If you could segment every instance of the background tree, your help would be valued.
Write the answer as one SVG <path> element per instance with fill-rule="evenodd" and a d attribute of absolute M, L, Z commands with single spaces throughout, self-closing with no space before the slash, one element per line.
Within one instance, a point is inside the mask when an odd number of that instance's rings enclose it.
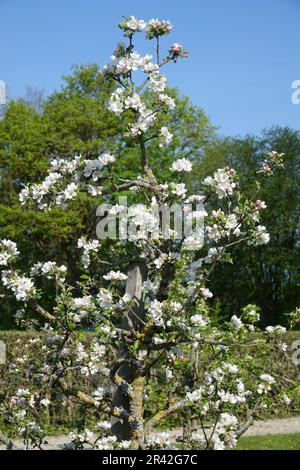
<path fill-rule="evenodd" d="M 272 149 L 285 153 L 284 162 L 284 170 L 278 170 L 271 178 L 267 178 L 260 189 L 260 197 L 267 202 L 268 210 L 262 214 L 262 223 L 268 227 L 271 237 L 270 241 L 264 249 L 259 248 L 255 251 L 249 252 L 246 246 L 238 246 L 233 249 L 233 256 L 237 263 L 219 266 L 212 284 L 218 300 L 216 304 L 216 314 L 219 308 L 227 318 L 240 309 L 244 303 L 255 303 L 263 309 L 262 324 L 273 323 L 284 320 L 283 314 L 296 308 L 300 301 L 300 249 L 299 238 L 300 216 L 300 132 L 287 128 L 274 127 L 263 132 L 261 136 L 253 137 L 216 139 L 206 149 L 205 157 L 197 167 L 196 173 L 202 178 L 221 165 L 229 165 L 238 169 L 245 192 L 249 195 L 255 190 L 255 184 L 256 172 L 264 155 Z M 194 174 L 190 176 L 193 184 L 197 189 L 198 179 Z"/>
<path fill-rule="evenodd" d="M 45 101 L 45 95 L 44 90 L 40 89 L 36 87 L 28 86 L 26 86 L 26 88 L 25 95 L 19 99 L 19 101 L 24 103 L 28 106 L 34 109 L 37 113 L 41 114 L 43 110 L 43 106 Z"/>

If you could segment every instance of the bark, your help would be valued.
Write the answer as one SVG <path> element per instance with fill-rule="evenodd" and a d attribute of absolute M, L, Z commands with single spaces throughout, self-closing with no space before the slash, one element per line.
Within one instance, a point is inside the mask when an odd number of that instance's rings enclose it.
<path fill-rule="evenodd" d="M 115 374 L 115 380 L 118 384 L 115 390 L 113 400 L 113 409 L 119 408 L 125 411 L 129 418 L 112 417 L 112 431 L 119 441 L 124 440 L 132 440 L 133 447 L 138 448 L 142 443 L 144 434 L 143 429 L 143 401 L 145 378 L 140 375 L 138 365 L 130 357 L 125 339 L 118 352 L 118 360 L 121 364 Z M 146 265 L 144 261 L 139 261 L 132 264 L 129 269 L 126 287 L 126 292 L 134 301 L 133 305 L 124 316 L 122 325 L 122 329 L 134 332 L 140 331 L 143 325 L 145 319 L 142 295 L 142 284 L 146 279 Z M 124 389 L 124 381 L 131 385 L 131 391 L 128 395 Z"/>

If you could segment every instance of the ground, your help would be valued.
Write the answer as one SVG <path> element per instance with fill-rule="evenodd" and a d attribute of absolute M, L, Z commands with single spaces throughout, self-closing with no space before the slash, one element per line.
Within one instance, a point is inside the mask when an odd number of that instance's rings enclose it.
<path fill-rule="evenodd" d="M 238 445 L 238 449 L 243 450 L 300 450 L 300 415 L 299 417 L 295 417 L 262 421 L 255 422 L 247 431 L 240 440 Z M 68 436 L 51 436 L 47 439 L 49 444 L 44 449 L 62 449 L 65 443 L 69 441 Z M 173 439 L 182 434 L 182 430 L 178 431 L 173 431 L 170 433 Z M 22 449 L 22 443 L 17 440 L 17 447 Z"/>

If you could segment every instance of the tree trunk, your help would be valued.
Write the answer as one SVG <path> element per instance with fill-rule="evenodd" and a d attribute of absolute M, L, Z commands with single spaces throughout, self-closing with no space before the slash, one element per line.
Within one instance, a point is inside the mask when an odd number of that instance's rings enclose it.
<path fill-rule="evenodd" d="M 117 437 L 118 441 L 125 440 L 132 440 L 132 446 L 138 448 L 143 439 L 143 405 L 144 385 L 145 379 L 139 373 L 137 365 L 130 361 L 130 356 L 125 340 L 118 351 L 118 360 L 123 361 L 116 373 L 118 380 L 122 379 L 127 383 L 131 385 L 132 390 L 128 395 L 122 384 L 116 386 L 113 399 L 113 408 L 119 408 L 125 411 L 128 415 L 128 419 L 123 419 L 116 417 L 112 417 L 112 433 Z M 122 329 L 129 331 L 140 331 L 145 319 L 142 295 L 142 284 L 146 279 L 146 264 L 143 260 L 134 263 L 129 267 L 128 276 L 126 287 L 126 293 L 134 300 L 134 304 L 128 312 L 127 317 L 123 316 Z"/>

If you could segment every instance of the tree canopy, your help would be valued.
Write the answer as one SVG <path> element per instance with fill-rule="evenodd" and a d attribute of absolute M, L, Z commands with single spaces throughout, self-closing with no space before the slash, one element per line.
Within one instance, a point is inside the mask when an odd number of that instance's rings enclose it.
<path fill-rule="evenodd" d="M 94 236 L 95 224 L 90 224 L 91 220 L 95 220 L 96 208 L 100 201 L 84 195 L 74 202 L 67 212 L 55 207 L 50 213 L 37 212 L 25 207 L 20 206 L 18 194 L 26 184 L 42 180 L 46 173 L 50 159 L 56 157 L 71 157 L 81 154 L 89 158 L 96 157 L 107 148 L 119 157 L 117 162 L 120 178 L 131 178 L 138 168 L 137 150 L 130 141 L 120 144 L 119 136 L 127 129 L 128 121 L 125 117 L 121 122 L 106 108 L 113 85 L 105 80 L 97 64 L 86 66 L 74 66 L 71 75 L 65 77 L 61 90 L 55 92 L 44 101 L 42 107 L 39 98 L 37 110 L 33 92 L 29 97 L 18 101 L 10 100 L 6 108 L 4 117 L 0 124 L 0 237 L 15 239 L 21 248 L 24 259 L 34 262 L 40 259 L 54 259 L 73 266 L 74 278 L 76 277 L 79 255 L 76 245 L 80 230 L 85 227 L 89 236 Z M 176 100 L 176 108 L 169 114 L 165 114 L 162 118 L 175 135 L 171 147 L 161 149 L 156 141 L 149 144 L 149 157 L 154 170 L 159 172 L 163 180 L 169 176 L 168 165 L 175 157 L 192 155 L 195 161 L 200 160 L 206 147 L 214 135 L 214 129 L 204 111 L 191 103 L 187 97 L 181 96 L 177 89 L 170 89 L 170 95 Z M 11 326 L 11 316 L 15 310 L 14 299 L 3 301 L 0 325 Z"/>

